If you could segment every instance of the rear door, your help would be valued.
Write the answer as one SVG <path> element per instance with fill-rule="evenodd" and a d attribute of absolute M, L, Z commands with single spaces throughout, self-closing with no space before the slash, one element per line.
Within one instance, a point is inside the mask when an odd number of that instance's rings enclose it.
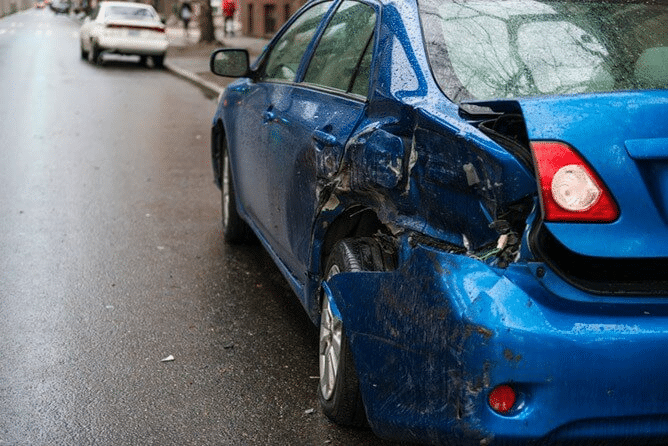
<path fill-rule="evenodd" d="M 278 150 L 283 151 L 282 144 L 275 140 L 275 112 L 276 104 L 291 96 L 296 84 L 297 74 L 304 58 L 325 16 L 334 4 L 334 0 L 317 3 L 305 10 L 293 20 L 272 45 L 268 52 L 261 70 L 261 77 L 257 82 L 245 81 L 228 86 L 228 93 L 235 95 L 236 105 L 232 107 L 234 114 L 227 119 L 231 128 L 229 136 L 232 145 L 239 148 L 230 152 L 236 186 L 242 212 L 250 219 L 252 224 L 271 245 L 275 245 L 274 233 L 277 229 L 275 209 L 279 204 L 271 189 L 274 182 L 276 173 L 286 161 L 273 151 Z"/>
<path fill-rule="evenodd" d="M 269 149 L 267 153 L 268 162 L 273 169 L 268 178 L 270 206 L 267 225 L 276 252 L 300 283 L 306 280 L 313 222 L 319 205 L 317 191 L 318 181 L 327 181 L 338 169 L 346 142 L 364 113 L 369 85 L 369 78 L 377 13 L 372 6 L 358 1 L 344 0 L 339 5 L 320 37 L 311 59 L 298 85 L 275 85 L 265 114 L 269 122 Z"/>

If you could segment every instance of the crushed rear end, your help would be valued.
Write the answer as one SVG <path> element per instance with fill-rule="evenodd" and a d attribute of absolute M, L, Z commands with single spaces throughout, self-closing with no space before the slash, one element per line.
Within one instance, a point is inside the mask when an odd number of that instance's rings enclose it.
<path fill-rule="evenodd" d="M 668 388 L 662 379 L 668 360 L 662 352 L 668 349 L 668 282 L 665 274 L 668 255 L 668 121 L 668 92 L 657 90 L 480 103 L 485 115 L 466 114 L 471 122 L 488 134 L 518 160 L 516 173 L 487 162 L 488 169 L 464 163 L 458 176 L 481 186 L 481 198 L 497 186 L 497 212 L 504 208 L 505 225 L 491 217 L 486 230 L 470 228 L 458 244 L 425 236 L 413 230 L 397 235 L 398 267 L 395 271 L 340 274 L 330 279 L 327 289 L 345 321 L 360 378 L 368 419 L 376 433 L 387 438 L 441 444 L 497 444 L 615 442 L 660 443 L 668 438 Z M 492 209 L 466 209 L 465 214 L 477 226 Z M 412 173 L 415 178 L 430 167 L 416 162 Z M 533 173 L 533 193 L 528 193 L 528 172 Z M 415 150 L 427 149 L 416 137 Z M 434 216 L 426 200 L 420 205 Z M 412 185 L 424 192 L 430 185 Z M 502 188 L 503 181 L 518 183 Z"/>

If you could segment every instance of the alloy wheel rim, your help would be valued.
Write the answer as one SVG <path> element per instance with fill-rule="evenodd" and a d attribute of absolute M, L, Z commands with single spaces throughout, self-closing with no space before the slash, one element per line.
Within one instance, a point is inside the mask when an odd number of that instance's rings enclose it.
<path fill-rule="evenodd" d="M 326 400 L 330 400 L 334 394 L 341 356 L 343 327 L 342 321 L 333 315 L 329 299 L 325 297 L 323 300 L 320 331 L 319 354 L 319 364 L 320 388 L 322 395 Z M 329 271 L 328 278 L 339 272 L 339 268 L 335 264 Z"/>
<path fill-rule="evenodd" d="M 228 212 L 230 201 L 230 195 L 229 184 L 230 180 L 229 175 L 229 160 L 226 152 L 223 156 L 222 188 L 223 210 L 223 224 L 226 229 L 229 223 L 229 212 Z"/>

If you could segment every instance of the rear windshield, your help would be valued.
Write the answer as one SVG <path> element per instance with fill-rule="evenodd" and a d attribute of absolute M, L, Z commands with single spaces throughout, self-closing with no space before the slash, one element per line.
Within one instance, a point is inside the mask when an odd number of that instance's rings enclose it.
<path fill-rule="evenodd" d="M 509 0 L 505 1 L 420 0 L 421 17 L 424 28 L 427 50 L 435 77 L 447 96 L 454 101 L 473 100 L 647 89 L 666 89 L 668 85 L 668 3 L 621 1 L 613 2 Z"/>
<path fill-rule="evenodd" d="M 141 7 L 125 6 L 108 6 L 105 11 L 105 18 L 135 20 L 140 20 L 155 21 L 157 18 L 156 14 L 150 9 Z"/>

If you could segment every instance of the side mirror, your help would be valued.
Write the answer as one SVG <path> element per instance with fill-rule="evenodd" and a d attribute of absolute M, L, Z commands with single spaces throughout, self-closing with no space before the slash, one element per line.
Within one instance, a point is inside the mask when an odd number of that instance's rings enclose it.
<path fill-rule="evenodd" d="M 214 74 L 227 77 L 242 77 L 247 76 L 250 71 L 249 56 L 247 49 L 223 49 L 214 50 L 210 57 L 210 69 Z"/>

